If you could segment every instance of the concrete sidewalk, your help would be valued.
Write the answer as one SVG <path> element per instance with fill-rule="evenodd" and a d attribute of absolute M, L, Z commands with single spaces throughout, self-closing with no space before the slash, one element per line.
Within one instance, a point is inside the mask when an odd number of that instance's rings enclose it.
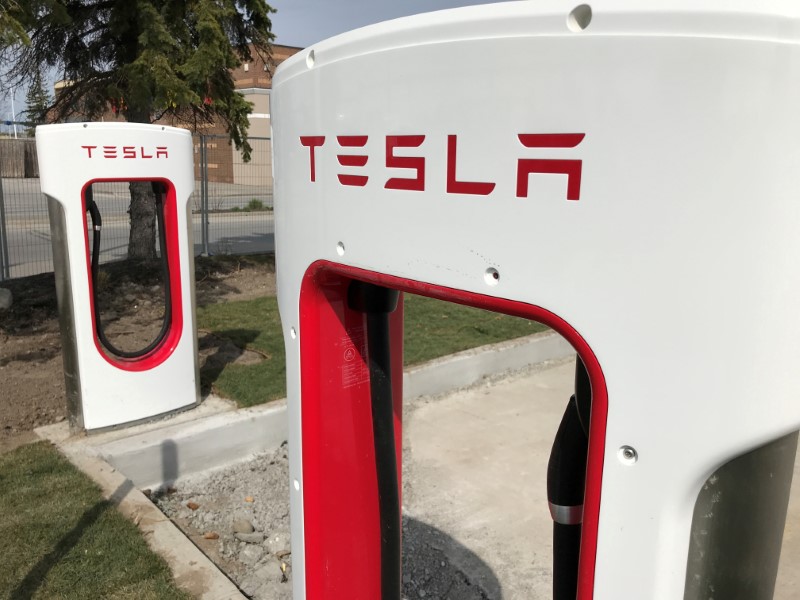
<path fill-rule="evenodd" d="M 525 374 L 450 395 L 434 401 L 422 399 L 411 402 L 406 417 L 404 448 L 404 509 L 408 515 L 441 531 L 457 543 L 443 542 L 443 550 L 450 560 L 480 585 L 491 600 L 551 600 L 552 527 L 546 501 L 546 470 L 551 444 L 572 389 L 574 362 L 570 360 L 543 365 Z M 800 595 L 800 465 L 797 461 L 775 600 L 794 600 Z"/>

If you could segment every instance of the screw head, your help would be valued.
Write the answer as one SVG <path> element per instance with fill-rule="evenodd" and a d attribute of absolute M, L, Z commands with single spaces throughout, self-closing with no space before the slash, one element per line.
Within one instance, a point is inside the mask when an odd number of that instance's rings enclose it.
<path fill-rule="evenodd" d="M 623 464 L 628 465 L 632 465 L 636 463 L 638 459 L 638 453 L 633 447 L 625 445 L 620 448 L 618 454 L 619 459 Z"/>

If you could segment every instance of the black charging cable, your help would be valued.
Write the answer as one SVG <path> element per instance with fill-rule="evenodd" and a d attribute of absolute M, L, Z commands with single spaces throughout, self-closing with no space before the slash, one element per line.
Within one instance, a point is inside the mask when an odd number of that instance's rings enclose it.
<path fill-rule="evenodd" d="M 589 424 L 591 411 L 591 389 L 589 376 L 583 363 L 579 357 L 576 362 L 575 383 L 575 394 L 570 398 L 554 441 L 548 466 L 547 487 L 549 506 L 554 523 L 553 528 L 553 600 L 575 600 L 577 593 L 581 535 L 583 518 L 586 469 L 587 465 Z"/>
<path fill-rule="evenodd" d="M 379 286 L 354 280 L 348 288 L 348 305 L 352 309 L 366 314 L 367 328 L 367 345 L 373 430 L 379 501 L 381 544 L 381 600 L 401 600 L 401 513 L 394 426 L 394 412 L 392 386 L 391 353 L 389 330 L 389 316 L 397 307 L 400 292 Z"/>
<path fill-rule="evenodd" d="M 85 193 L 86 199 L 86 209 L 89 213 L 92 224 L 92 239 L 91 272 L 94 317 L 97 336 L 104 348 L 110 353 L 121 358 L 132 359 L 139 358 L 148 354 L 161 344 L 169 331 L 172 320 L 171 294 L 164 213 L 164 198 L 166 194 L 166 186 L 160 182 L 153 182 L 152 187 L 155 198 L 156 213 L 164 284 L 164 300 L 165 310 L 162 325 L 158 335 L 149 345 L 142 349 L 130 352 L 119 349 L 110 342 L 105 334 L 105 330 L 101 322 L 101 314 L 98 293 L 98 281 L 102 222 L 102 216 L 96 203 L 93 199 L 93 192 L 92 185 L 88 186 Z"/>

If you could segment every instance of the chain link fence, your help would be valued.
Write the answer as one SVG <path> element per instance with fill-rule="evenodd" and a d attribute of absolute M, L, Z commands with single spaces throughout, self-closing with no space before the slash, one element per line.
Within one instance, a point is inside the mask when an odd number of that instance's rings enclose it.
<path fill-rule="evenodd" d="M 198 135 L 194 137 L 195 189 L 192 195 L 194 248 L 197 255 L 269 253 L 274 251 L 274 229 L 271 140 L 267 138 L 249 138 L 253 150 L 250 162 L 245 163 L 225 135 Z M 52 251 L 46 199 L 40 189 L 34 139 L 0 139 L 0 281 L 53 271 Z M 123 259 L 127 256 L 130 196 L 126 184 L 103 184 L 95 185 L 95 199 L 105 213 L 100 262 L 108 262 Z"/>
<path fill-rule="evenodd" d="M 273 196 L 271 140 L 267 138 L 249 138 L 252 148 L 251 161 L 244 163 L 239 152 L 233 151 L 226 136 L 198 136 L 196 143 L 196 163 L 200 166 L 199 181 L 199 204 L 195 207 L 203 216 L 199 233 L 200 251 L 205 254 L 241 254 L 273 252 L 274 248 Z"/>
<path fill-rule="evenodd" d="M 31 138 L 10 139 L 0 139 L 0 239 L 0 278 L 7 279 L 52 270 L 52 253 L 47 205 L 39 187 L 38 166 L 36 159 L 35 140 Z"/>

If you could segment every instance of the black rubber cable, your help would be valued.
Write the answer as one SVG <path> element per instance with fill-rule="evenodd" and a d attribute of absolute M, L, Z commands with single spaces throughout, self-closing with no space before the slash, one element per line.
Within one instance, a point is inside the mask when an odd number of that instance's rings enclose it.
<path fill-rule="evenodd" d="M 104 348 L 110 353 L 121 358 L 132 359 L 139 358 L 148 354 L 161 344 L 169 331 L 172 320 L 171 291 L 164 219 L 164 201 L 163 196 L 166 192 L 164 184 L 154 181 L 152 185 L 155 198 L 161 256 L 162 271 L 164 282 L 164 297 L 165 310 L 161 329 L 155 339 L 143 349 L 129 352 L 120 349 L 113 345 L 108 339 L 101 321 L 101 313 L 98 292 L 98 279 L 102 222 L 102 217 L 98 207 L 93 198 L 93 190 L 91 184 L 86 190 L 86 206 L 92 222 L 92 241 L 91 272 L 94 316 L 97 336 Z"/>
<path fill-rule="evenodd" d="M 588 372 L 579 356 L 576 360 L 574 385 L 576 405 L 581 426 L 588 440 L 591 409 L 591 384 Z"/>
<path fill-rule="evenodd" d="M 577 594 L 586 469 L 588 453 L 588 427 L 591 409 L 591 389 L 588 374 L 579 357 L 576 364 L 575 393 L 570 399 L 554 441 L 548 466 L 547 481 L 548 500 L 554 517 L 553 534 L 553 600 L 575 600 Z"/>
<path fill-rule="evenodd" d="M 401 600 L 401 513 L 394 426 L 394 415 L 391 362 L 391 348 L 389 332 L 389 314 L 396 309 L 399 297 L 398 291 L 354 280 L 348 290 L 348 303 L 350 308 L 366 313 L 367 327 L 367 341 L 373 430 L 379 501 L 381 544 L 381 600 Z"/>

